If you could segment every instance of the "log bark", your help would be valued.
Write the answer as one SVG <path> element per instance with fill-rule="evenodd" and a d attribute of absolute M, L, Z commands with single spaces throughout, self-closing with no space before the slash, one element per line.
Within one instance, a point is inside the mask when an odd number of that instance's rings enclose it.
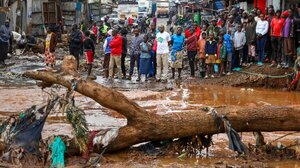
<path fill-rule="evenodd" d="M 214 118 L 205 111 L 195 111 L 160 115 L 148 112 L 133 101 L 124 96 L 122 93 L 104 86 L 91 80 L 84 80 L 72 67 L 76 64 L 76 60 L 71 56 L 66 56 L 63 63 L 62 71 L 56 73 L 41 71 L 30 71 L 25 73 L 25 76 L 42 81 L 48 84 L 59 84 L 71 90 L 73 81 L 77 81 L 77 92 L 91 98 L 103 106 L 112 109 L 125 116 L 128 122 L 127 125 L 121 128 L 116 139 L 109 144 L 108 151 L 114 151 L 130 147 L 135 144 L 147 141 L 167 140 L 169 139 L 192 136 L 200 134 L 210 135 L 224 132 L 224 128 L 218 129 L 215 122 Z M 300 108 L 296 107 L 279 107 L 269 106 L 257 108 L 247 107 L 227 106 L 225 107 L 220 107 L 216 109 L 220 115 L 224 115 L 231 123 L 233 128 L 239 132 L 250 132 L 263 131 L 267 132 L 276 131 L 300 131 L 300 126 L 296 123 L 300 123 Z"/>

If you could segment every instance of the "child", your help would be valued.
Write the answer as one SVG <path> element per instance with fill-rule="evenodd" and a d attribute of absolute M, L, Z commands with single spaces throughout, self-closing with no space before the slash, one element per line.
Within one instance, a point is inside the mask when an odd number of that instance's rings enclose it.
<path fill-rule="evenodd" d="M 144 34 L 143 39 L 144 40 L 141 44 L 140 42 L 140 63 L 139 76 L 137 80 L 138 81 L 140 81 L 141 77 L 141 75 L 145 75 L 145 81 L 148 81 L 148 76 L 151 64 L 151 54 L 150 56 L 151 45 L 148 41 L 148 36 Z"/>
<path fill-rule="evenodd" d="M 84 48 L 84 52 L 86 57 L 88 69 L 88 76 L 90 76 L 92 68 L 93 59 L 95 51 L 95 48 L 93 40 L 90 37 L 90 33 L 91 32 L 87 31 L 85 33 L 85 38 L 83 46 Z"/>
<path fill-rule="evenodd" d="M 232 41 L 231 32 L 232 31 L 228 30 L 228 33 L 224 35 L 224 44 L 226 48 L 226 54 L 224 64 L 225 65 L 224 70 L 227 71 L 227 75 L 230 75 L 231 74 L 231 70 L 232 64 L 231 65 L 232 59 L 232 44 L 233 46 Z"/>
<path fill-rule="evenodd" d="M 203 77 L 201 78 L 205 77 L 206 70 L 205 55 L 206 55 L 205 53 L 206 37 L 206 32 L 204 32 L 201 35 L 201 37 L 198 41 L 199 54 L 200 62 L 200 77 Z"/>
<path fill-rule="evenodd" d="M 244 53 L 243 49 L 245 44 L 246 44 L 246 37 L 244 32 L 242 32 L 242 25 L 238 25 L 237 30 L 234 35 L 233 43 L 234 45 L 235 53 L 235 57 L 233 61 L 234 64 L 233 69 L 235 71 L 240 71 L 241 69 L 241 58 L 243 58 L 243 53 Z"/>
<path fill-rule="evenodd" d="M 214 78 L 213 71 L 213 65 L 214 65 L 216 61 L 217 51 L 217 43 L 214 39 L 214 34 L 211 32 L 209 35 L 209 39 L 206 43 L 205 47 L 206 59 L 206 63 L 208 66 L 208 71 L 206 76 L 204 77 L 207 78 L 210 74 L 212 78 Z"/>
<path fill-rule="evenodd" d="M 221 37 L 220 35 L 219 40 L 217 51 L 217 58 L 216 63 L 218 67 L 219 72 L 219 76 L 223 75 L 225 74 L 224 69 L 225 66 L 224 65 L 226 54 L 226 48 L 223 41 L 224 37 L 222 35 Z"/>

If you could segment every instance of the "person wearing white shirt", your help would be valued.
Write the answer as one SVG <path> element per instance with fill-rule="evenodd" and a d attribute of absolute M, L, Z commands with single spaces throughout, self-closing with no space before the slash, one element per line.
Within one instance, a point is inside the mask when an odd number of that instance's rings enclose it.
<path fill-rule="evenodd" d="M 244 32 L 242 32 L 242 26 L 240 23 L 237 28 L 237 30 L 234 35 L 233 42 L 234 46 L 235 54 L 233 62 L 234 71 L 240 71 L 241 69 L 241 59 L 244 58 L 243 55 L 243 50 L 244 46 L 246 43 L 246 37 Z"/>
<path fill-rule="evenodd" d="M 162 79 L 162 82 L 167 82 L 168 65 L 169 49 L 169 45 L 171 41 L 170 33 L 166 32 L 164 26 L 159 26 L 159 31 L 156 36 L 157 44 L 157 49 L 156 54 L 157 52 L 157 59 L 156 57 L 157 63 L 157 73 L 156 78 L 157 82 L 160 82 Z"/>
<path fill-rule="evenodd" d="M 258 21 L 256 27 L 257 40 L 258 56 L 258 61 L 257 65 L 260 66 L 264 65 L 263 64 L 263 62 L 265 55 L 265 47 L 267 39 L 267 35 L 269 27 L 269 25 L 268 21 L 265 20 L 265 18 L 264 14 L 260 14 L 260 19 L 262 19 Z"/>

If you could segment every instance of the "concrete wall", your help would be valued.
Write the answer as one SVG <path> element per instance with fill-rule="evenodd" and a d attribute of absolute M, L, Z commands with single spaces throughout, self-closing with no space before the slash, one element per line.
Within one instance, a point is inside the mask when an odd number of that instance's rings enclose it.
<path fill-rule="evenodd" d="M 10 7 L 9 5 L 10 12 L 9 10 L 8 18 L 12 21 L 10 22 L 11 30 L 15 30 L 16 28 L 16 19 L 17 15 L 16 14 L 17 6 L 17 2 L 13 3 Z"/>

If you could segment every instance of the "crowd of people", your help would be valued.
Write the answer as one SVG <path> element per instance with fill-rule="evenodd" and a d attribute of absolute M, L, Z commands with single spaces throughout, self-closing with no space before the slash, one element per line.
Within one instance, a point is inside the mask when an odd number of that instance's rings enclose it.
<path fill-rule="evenodd" d="M 231 74 L 235 71 L 241 71 L 243 67 L 248 67 L 254 64 L 261 66 L 265 65 L 276 68 L 289 68 L 295 65 L 297 72 L 299 67 L 297 58 L 300 54 L 300 48 L 296 49 L 299 45 L 300 37 L 300 21 L 299 8 L 293 7 L 284 11 L 274 10 L 273 6 L 269 6 L 265 14 L 260 10 L 256 8 L 249 12 L 236 8 L 220 13 L 216 13 L 208 19 L 202 18 L 201 22 L 195 21 L 188 14 L 182 17 L 178 17 L 175 13 L 170 19 L 167 31 L 164 25 L 157 25 L 157 18 L 125 18 L 122 23 L 118 23 L 110 22 L 109 16 L 98 23 L 94 23 L 91 27 L 87 27 L 83 22 L 79 25 L 74 24 L 71 32 L 69 36 L 69 46 L 70 54 L 76 58 L 78 68 L 80 55 L 85 55 L 88 66 L 88 75 L 91 75 L 96 50 L 104 50 L 103 58 L 104 77 L 112 80 L 116 78 L 131 80 L 136 66 L 138 79 L 139 81 L 143 75 L 147 81 L 151 77 L 155 77 L 157 82 L 166 82 L 168 78 L 169 68 L 171 69 L 171 78 L 174 79 L 177 72 L 180 80 L 184 66 L 184 58 L 187 58 L 189 65 L 190 77 L 194 79 L 198 70 L 201 78 L 212 78 Z M 47 32 L 45 43 L 45 63 L 48 68 L 53 68 L 55 64 L 55 50 L 57 42 L 58 34 L 55 29 L 50 27 Z M 8 44 L 7 39 L 10 34 L 6 26 L 1 26 L 0 33 L 0 47 L 4 47 Z M 128 55 L 130 59 L 130 67 L 129 71 L 126 70 L 125 59 Z M 96 48 L 99 43 L 104 45 L 100 48 Z M 0 63 L 5 61 L 2 61 L 5 56 L 1 56 Z"/>
<path fill-rule="evenodd" d="M 190 61 L 191 75 L 193 76 L 195 57 L 196 55 L 200 61 L 200 65 L 201 76 L 206 78 L 228 74 L 229 75 L 234 71 L 240 71 L 242 67 L 248 67 L 255 63 L 259 66 L 263 66 L 266 63 L 270 63 L 269 67 L 286 68 L 293 67 L 297 54 L 296 50 L 299 39 L 299 10 L 294 8 L 283 11 L 277 10 L 275 13 L 273 6 L 270 6 L 264 15 L 260 10 L 255 8 L 253 11 L 249 12 L 234 8 L 228 13 L 222 13 L 210 18 L 210 22 L 203 20 L 200 27 L 197 23 L 187 22 L 185 23 L 181 20 L 190 20 L 173 16 L 171 29 L 174 34 L 178 34 L 176 31 L 182 32 L 182 26 L 187 27 L 184 31 L 185 42 L 187 46 L 187 54 Z"/>
<path fill-rule="evenodd" d="M 189 63 L 191 78 L 194 78 L 197 70 L 200 70 L 200 78 L 212 78 L 231 74 L 235 71 L 241 71 L 243 67 L 248 67 L 254 64 L 258 66 L 262 66 L 267 62 L 269 67 L 285 68 L 289 68 L 293 66 L 297 57 L 297 49 L 300 32 L 296 31 L 299 26 L 299 11 L 295 8 L 282 11 L 278 10 L 275 12 L 273 6 L 270 6 L 264 15 L 261 10 L 255 8 L 252 12 L 243 11 L 242 9 L 234 8 L 229 12 L 218 13 L 211 18 L 209 22 L 204 19 L 199 23 L 193 21 L 188 16 L 182 17 L 175 15 L 171 18 L 170 31 L 166 30 L 163 25 L 157 25 L 156 18 L 153 18 L 152 23 L 146 17 L 148 30 L 146 31 L 139 26 L 123 26 L 115 25 L 107 32 L 103 50 L 105 51 L 104 66 L 106 78 L 114 79 L 116 73 L 119 79 L 132 79 L 135 67 L 137 67 L 138 82 L 141 78 L 141 75 L 145 75 L 147 81 L 149 77 L 155 77 L 157 81 L 167 82 L 169 67 L 172 73 L 171 78 L 174 79 L 176 71 L 180 80 L 183 67 L 183 59 L 186 57 Z M 126 73 L 125 58 L 128 54 L 130 58 L 130 69 L 128 74 Z M 133 35 L 128 43 L 127 36 L 128 31 Z M 113 72 L 116 66 L 119 73 Z"/>

